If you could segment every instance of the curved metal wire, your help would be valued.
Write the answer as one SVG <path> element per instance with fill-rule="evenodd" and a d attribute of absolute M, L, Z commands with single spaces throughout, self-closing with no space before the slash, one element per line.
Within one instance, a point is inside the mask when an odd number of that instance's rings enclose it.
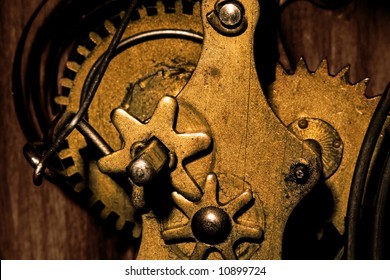
<path fill-rule="evenodd" d="M 386 214 L 386 207 L 388 207 L 387 203 L 388 203 L 390 183 L 390 151 L 388 148 L 386 158 L 383 167 L 378 189 L 377 194 L 374 205 L 374 215 L 373 219 L 372 232 L 371 255 L 372 259 L 378 259 L 378 260 L 383 258 L 384 233 L 384 229 Z M 390 131 L 390 127 L 387 127 L 388 131 Z"/>
<path fill-rule="evenodd" d="M 129 6 L 119 27 L 115 33 L 111 41 L 107 51 L 103 58 L 98 70 L 92 81 L 87 95 L 86 96 L 85 100 L 74 117 L 60 132 L 50 148 L 43 156 L 39 163 L 34 171 L 33 178 L 35 184 L 39 186 L 42 182 L 44 172 L 47 162 L 50 158 L 61 145 L 67 137 L 76 127 L 87 111 L 91 103 L 103 77 L 105 72 L 120 41 L 130 21 L 133 12 L 138 4 L 138 0 L 132 0 L 129 5 Z"/>
<path fill-rule="evenodd" d="M 113 53 L 113 58 L 120 53 L 126 49 L 134 45 L 142 42 L 148 40 L 164 38 L 179 38 L 201 42 L 203 41 L 203 36 L 194 32 L 184 30 L 172 29 L 159 29 L 140 33 L 122 40 L 119 44 L 114 54 Z M 98 69 L 101 62 L 102 62 L 103 56 L 101 56 L 93 65 L 85 80 L 81 95 L 80 104 L 84 103 L 87 94 L 89 90 L 90 84 L 95 74 Z"/>
<path fill-rule="evenodd" d="M 381 98 L 373 115 L 365 135 L 359 154 L 353 176 L 351 186 L 347 210 L 346 223 L 346 234 L 347 240 L 345 254 L 346 259 L 355 259 L 358 257 L 356 251 L 357 251 L 358 237 L 358 223 L 360 215 L 361 205 L 369 168 L 374 151 L 374 150 L 390 109 L 390 82 Z"/>

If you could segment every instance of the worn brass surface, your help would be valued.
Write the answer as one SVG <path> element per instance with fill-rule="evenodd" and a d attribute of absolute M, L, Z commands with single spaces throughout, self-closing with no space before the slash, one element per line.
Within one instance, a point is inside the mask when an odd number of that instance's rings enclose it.
<path fill-rule="evenodd" d="M 276 259 L 281 257 L 283 231 L 289 215 L 295 206 L 314 186 L 320 175 L 320 163 L 318 155 L 305 143 L 294 136 L 279 120 L 271 110 L 259 85 L 253 58 L 253 36 L 259 13 L 259 1 L 241 1 L 247 13 L 248 28 L 241 35 L 233 37 L 227 37 L 219 33 L 210 25 L 205 17 L 214 7 L 214 1 L 202 1 L 202 17 L 205 37 L 201 57 L 192 77 L 177 98 L 179 107 L 188 104 L 202 116 L 210 130 L 213 143 L 211 170 L 218 178 L 224 176 L 229 179 L 220 185 L 224 191 L 218 193 L 222 205 L 232 200 L 245 190 L 249 184 L 257 202 L 261 202 L 264 218 L 264 228 L 259 223 L 258 230 L 264 229 L 264 235 L 261 240 L 254 241 L 259 245 L 251 254 L 250 259 Z M 163 225 L 171 221 L 162 221 L 152 212 L 143 216 L 143 234 L 138 258 L 143 259 L 174 258 L 182 257 L 172 249 L 171 241 L 162 240 L 157 243 L 155 236 L 167 230 Z M 306 165 L 309 172 L 308 180 L 303 183 L 296 182 L 291 174 L 293 167 L 298 164 Z M 195 256 L 214 258 L 215 254 L 203 254 L 207 246 L 195 237 L 195 247 L 189 257 Z M 240 237 L 235 238 L 232 233 L 228 238 L 229 244 L 219 243 L 224 248 L 233 248 L 240 245 Z M 188 174 L 196 179 L 199 186 L 205 186 L 201 183 L 208 174 L 193 174 L 194 168 L 188 168 Z M 224 249 L 214 245 L 214 249 L 226 258 L 241 258 L 240 253 L 226 254 Z M 187 221 L 176 221 L 188 230 L 188 219 L 192 220 L 191 211 L 184 210 L 184 215 L 189 216 Z M 191 122 L 186 116 L 182 116 L 179 109 L 178 122 Z M 182 200 L 176 198 L 176 208 L 181 208 Z M 203 162 L 195 161 L 191 165 L 197 166 Z M 185 199 L 190 199 L 185 193 L 181 193 Z M 246 218 L 240 222 L 245 225 Z M 179 194 L 182 188 L 178 188 Z"/>
<path fill-rule="evenodd" d="M 359 151 L 369 122 L 378 102 L 379 98 L 368 99 L 364 94 L 366 86 L 366 79 L 355 85 L 349 84 L 346 79 L 349 69 L 345 68 L 334 77 L 329 75 L 326 61 L 324 60 L 315 73 L 309 73 L 303 60 L 301 60 L 294 75 L 289 75 L 278 65 L 277 70 L 277 78 L 270 91 L 269 102 L 274 111 L 285 125 L 289 125 L 294 122 L 303 118 L 315 118 L 329 123 L 335 130 L 342 141 L 343 149 L 342 160 L 335 174 L 324 181 L 331 191 L 334 199 L 334 211 L 331 220 L 340 233 L 344 233 L 344 221 L 352 177 Z M 310 138 L 321 138 L 325 133 L 317 130 Z"/>
<path fill-rule="evenodd" d="M 171 173 L 172 184 L 174 188 L 180 188 L 180 191 L 185 194 L 193 200 L 201 198 L 201 193 L 190 177 L 188 176 L 183 163 L 189 158 L 207 149 L 211 143 L 211 139 L 209 135 L 203 132 L 191 133 L 178 133 L 175 129 L 176 120 L 178 111 L 177 101 L 174 97 L 164 96 L 158 104 L 155 111 L 149 121 L 145 124 L 130 115 L 122 109 L 113 110 L 112 121 L 122 137 L 124 144 L 121 149 L 111 154 L 100 159 L 98 163 L 99 169 L 106 173 L 124 173 L 131 160 L 130 151 L 133 144 L 141 141 L 145 141 L 153 137 L 158 138 L 171 152 L 175 153 L 177 160 L 177 164 L 175 168 Z"/>
<path fill-rule="evenodd" d="M 288 125 L 289 130 L 299 137 L 301 139 L 318 146 L 318 152 L 321 156 L 322 164 L 322 178 L 327 179 L 335 173 L 341 163 L 343 151 L 343 144 L 342 140 L 335 129 L 328 123 L 320 119 L 308 118 L 301 118 Z"/>
<path fill-rule="evenodd" d="M 173 38 L 147 41 L 132 46 L 113 59 L 89 111 L 89 121 L 116 151 L 96 162 L 94 157 L 85 152 L 87 145 L 82 136 L 75 132 L 68 139 L 69 148 L 62 150 L 59 154 L 62 159 L 72 158 L 73 163 L 67 170 L 67 175 L 80 174 L 83 180 L 75 185 L 76 192 L 88 188 L 92 191 L 91 204 L 101 201 L 105 207 L 102 212 L 103 219 L 113 212 L 118 215 L 117 229 L 122 228 L 126 222 L 137 224 L 132 235 L 141 237 L 138 259 L 281 259 L 282 241 L 285 227 L 291 213 L 299 202 L 315 187 L 319 180 L 324 180 L 333 195 L 335 207 L 331 220 L 340 233 L 344 233 L 344 220 L 353 170 L 361 143 L 370 118 L 378 100 L 364 97 L 365 82 L 350 86 L 344 77 L 345 71 L 334 77 L 329 76 L 324 62 L 315 74 L 308 73 L 302 60 L 294 76 L 288 75 L 278 66 L 276 70 L 276 81 L 266 94 L 262 92 L 257 76 L 253 54 L 253 36 L 260 12 L 258 0 L 241 0 L 245 13 L 245 29 L 231 37 L 215 29 L 206 16 L 214 11 L 216 1 L 203 0 L 200 13 L 196 4 L 193 15 L 183 15 L 178 1 L 175 14 L 164 14 L 162 3 L 157 2 L 158 16 L 148 16 L 140 9 L 141 19 L 131 23 L 124 37 L 163 28 L 178 29 L 204 34 L 203 46 L 193 41 Z M 158 168 L 164 173 L 149 190 L 156 203 L 167 206 L 162 211 L 145 201 L 146 190 L 139 186 L 126 190 L 109 176 L 112 172 L 125 174 L 128 166 L 136 156 L 134 152 L 135 146 L 144 144 L 155 137 L 170 151 L 169 168 Z M 62 86 L 70 88 L 70 97 L 58 96 L 57 102 L 66 106 L 67 113 L 74 113 L 78 108 L 85 79 L 93 65 L 106 50 L 110 38 L 101 38 L 97 33 L 91 33 L 91 40 L 97 44 L 91 52 L 81 45 L 78 52 L 86 57 L 83 64 L 68 63 L 68 68 L 76 72 L 75 80 L 63 79 Z M 212 226 L 219 235 L 220 227 L 227 231 L 215 240 L 205 238 L 198 224 L 207 210 L 223 221 Z M 104 25 L 111 34 L 116 30 L 108 20 Z M 142 225 L 136 221 L 138 216 L 142 216 Z"/>
<path fill-rule="evenodd" d="M 166 38 L 168 39 L 148 40 L 136 44 L 122 52 L 111 61 L 109 66 L 89 110 L 88 119 L 91 124 L 107 141 L 115 149 L 119 149 L 122 143 L 119 134 L 111 123 L 110 116 L 112 110 L 121 107 L 143 122 L 151 116 L 159 99 L 168 92 L 172 95 L 177 94 L 188 80 L 199 58 L 201 45 L 193 41 L 177 38 Z M 75 181 L 75 191 L 80 192 L 87 188 L 93 193 L 89 201 L 91 206 L 97 203 L 104 206 L 100 216 L 104 218 L 113 213 L 118 217 L 116 228 L 121 229 L 126 223 L 137 224 L 132 234 L 137 237 L 141 234 L 141 228 L 134 216 L 134 209 L 129 196 L 129 190 L 121 187 L 108 176 L 100 171 L 93 156 L 83 153 L 87 146 L 83 137 L 77 132 L 73 132 L 67 139 L 68 147 L 58 153 L 63 160 L 72 159 L 72 164 L 67 168 L 66 172 L 69 177 L 81 178 Z M 86 59 L 81 65 L 72 61 L 67 63 L 68 68 L 77 74 L 74 79 L 63 78 L 61 82 L 62 86 L 71 90 L 69 96 L 58 96 L 55 102 L 66 106 L 66 113 L 75 113 L 79 107 L 82 89 L 86 78 L 95 63 L 105 52 L 115 31 L 115 25 L 107 19 L 103 25 L 110 35 L 105 39 L 96 33 L 90 33 L 90 39 L 96 46 L 91 50 L 79 45 L 77 52 Z M 202 34 L 202 27 L 199 14 L 199 4 L 195 5 L 192 14 L 183 14 L 181 2 L 177 1 L 174 13 L 165 13 L 165 8 L 161 2 L 156 2 L 157 15 L 148 16 L 145 8 L 138 8 L 140 19 L 131 22 L 123 37 L 124 39 L 148 32 L 165 29 L 182 30 L 198 34 Z"/>
<path fill-rule="evenodd" d="M 252 191 L 248 189 L 227 203 L 222 206 L 217 200 L 219 188 L 218 187 L 217 177 L 214 173 L 207 176 L 204 188 L 204 194 L 200 201 L 195 203 L 188 200 L 183 196 L 176 192 L 172 194 L 173 200 L 177 206 L 185 215 L 189 221 L 184 225 L 172 228 L 167 228 L 162 231 L 162 238 L 167 242 L 175 240 L 186 239 L 192 238 L 197 241 L 195 247 L 190 254 L 190 259 L 202 259 L 207 256 L 208 251 L 214 248 L 220 252 L 224 259 L 235 259 L 236 257 L 233 246 L 239 239 L 246 238 L 259 242 L 263 232 L 262 225 L 257 221 L 251 224 L 247 224 L 236 222 L 233 218 L 236 214 L 250 203 L 254 199 Z M 226 237 L 222 241 L 210 242 L 197 236 L 198 231 L 193 228 L 202 227 L 201 223 L 207 224 L 207 217 L 198 217 L 205 208 L 207 214 L 207 210 L 211 207 L 218 209 L 228 217 L 230 229 L 223 228 Z M 215 219 L 213 211 L 211 213 L 211 219 Z"/>

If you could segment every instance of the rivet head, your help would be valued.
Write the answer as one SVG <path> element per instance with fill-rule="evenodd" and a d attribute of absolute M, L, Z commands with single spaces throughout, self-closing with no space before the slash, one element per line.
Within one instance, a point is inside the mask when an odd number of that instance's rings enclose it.
<path fill-rule="evenodd" d="M 208 206 L 203 208 L 196 212 L 192 219 L 191 224 L 192 230 L 194 235 L 198 240 L 207 244 L 214 245 L 223 242 L 227 238 L 231 231 L 231 222 L 228 214 L 223 210 L 217 207 L 212 206 Z"/>
<path fill-rule="evenodd" d="M 223 4 L 220 9 L 218 13 L 218 16 L 222 24 L 223 24 L 228 27 L 233 27 L 237 25 L 241 22 L 242 18 L 242 12 L 240 8 L 237 4 L 229 2 Z"/>
<path fill-rule="evenodd" d="M 335 139 L 332 144 L 333 144 L 333 147 L 336 148 L 340 148 L 342 144 L 341 140 L 339 139 Z"/>
<path fill-rule="evenodd" d="M 306 129 L 308 126 L 308 121 L 306 119 L 302 119 L 298 121 L 298 124 L 299 128 L 304 129 Z"/>

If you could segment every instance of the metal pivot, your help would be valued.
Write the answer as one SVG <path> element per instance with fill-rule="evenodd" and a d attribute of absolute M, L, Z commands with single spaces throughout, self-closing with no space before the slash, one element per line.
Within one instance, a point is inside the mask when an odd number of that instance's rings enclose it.
<path fill-rule="evenodd" d="M 161 259 L 184 258 L 198 259 L 211 258 L 240 259 L 277 259 L 281 257 L 283 231 L 290 213 L 301 199 L 313 188 L 320 176 L 321 170 L 320 157 L 310 145 L 294 136 L 277 118 L 269 106 L 262 92 L 256 72 L 253 55 L 253 39 L 255 27 L 259 16 L 259 4 L 257 0 L 245 0 L 240 2 L 242 6 L 240 10 L 242 17 L 245 11 L 252 11 L 240 19 L 237 8 L 230 6 L 230 1 L 219 2 L 204 0 L 202 6 L 204 35 L 205 39 L 201 56 L 193 75 L 185 87 L 176 98 L 179 109 L 177 118 L 183 123 L 192 123 L 188 115 L 182 114 L 181 108 L 189 107 L 193 113 L 201 116 L 205 126 L 209 127 L 209 136 L 213 143 L 210 147 L 212 156 L 209 162 L 195 159 L 187 168 L 188 174 L 193 178 L 191 190 L 202 189 L 202 195 L 195 200 L 186 184 L 176 181 L 173 197 L 173 208 L 167 217 L 160 219 L 152 212 L 143 215 L 143 234 L 138 259 Z M 225 36 L 209 18 L 213 14 L 224 28 L 237 25 L 246 27 L 232 36 Z M 234 204 L 242 195 L 250 197 L 234 206 Z M 257 233 L 240 229 L 247 225 Z M 193 131 L 202 125 L 193 123 Z M 158 138 L 168 147 L 164 139 Z M 227 211 L 231 206 L 236 210 Z M 199 172 L 208 168 L 209 172 Z M 160 240 L 156 241 L 156 236 L 161 236 Z M 229 4 L 226 8 L 220 3 Z M 209 194 L 212 185 L 213 195 Z"/>

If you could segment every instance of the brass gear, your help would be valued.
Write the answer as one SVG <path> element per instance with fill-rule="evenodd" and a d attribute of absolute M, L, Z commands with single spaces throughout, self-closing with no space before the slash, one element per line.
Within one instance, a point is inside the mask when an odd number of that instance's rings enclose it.
<path fill-rule="evenodd" d="M 365 91 L 368 78 L 354 85 L 348 84 L 349 67 L 344 68 L 335 77 L 329 76 L 327 61 L 323 60 L 321 64 L 314 73 L 309 72 L 303 59 L 301 59 L 294 74 L 287 74 L 279 64 L 276 70 L 276 79 L 269 91 L 269 103 L 275 113 L 290 130 L 303 140 L 307 140 L 308 134 L 310 139 L 317 141 L 324 165 L 323 181 L 332 194 L 334 207 L 330 221 L 336 228 L 340 234 L 344 234 L 344 225 L 352 177 L 361 145 L 370 120 L 380 98 L 366 98 Z M 307 120 L 305 124 L 298 124 L 303 120 Z M 342 158 L 336 151 L 341 150 Z"/>
<path fill-rule="evenodd" d="M 141 37 L 138 41 L 127 48 L 122 50 L 114 57 L 109 66 L 89 110 L 88 121 L 107 141 L 114 150 L 121 149 L 122 141 L 110 120 L 110 113 L 116 108 L 120 107 L 124 109 L 130 114 L 141 120 L 149 119 L 159 100 L 167 90 L 171 95 L 175 95 L 184 87 L 196 65 L 201 51 L 201 43 L 192 38 L 201 38 L 202 28 L 199 3 L 195 4 L 191 14 L 184 14 L 182 1 L 176 1 L 174 14 L 172 8 L 168 9 L 162 2 L 158 1 L 155 8 L 156 15 L 149 15 L 146 7 L 142 7 L 137 10 L 140 19 L 132 21 L 125 32 L 123 39 Z M 89 200 L 89 205 L 103 204 L 100 216 L 104 219 L 113 213 L 117 216 L 116 229 L 121 230 L 126 223 L 136 224 L 133 230 L 133 237 L 140 237 L 141 228 L 134 214 L 135 210 L 131 203 L 128 190 L 123 189 L 108 176 L 100 172 L 97 167 L 96 160 L 91 153 L 86 152 L 87 144 L 84 138 L 78 132 L 73 132 L 67 139 L 67 147 L 60 150 L 58 154 L 62 161 L 70 162 L 65 170 L 66 176 L 74 181 L 74 189 L 77 193 L 89 188 L 92 194 Z M 106 20 L 103 27 L 110 35 L 104 38 L 95 32 L 90 32 L 89 39 L 95 45 L 91 50 L 84 46 L 78 46 L 77 52 L 86 59 L 80 64 L 74 61 L 67 61 L 67 68 L 75 73 L 74 79 L 65 78 L 61 79 L 61 85 L 69 90 L 69 96 L 57 96 L 55 100 L 57 104 L 65 106 L 65 115 L 73 114 L 77 112 L 82 97 L 82 93 L 85 82 L 93 67 L 106 50 L 116 29 L 112 21 Z M 150 34 L 159 40 L 150 40 L 146 35 Z M 173 31 L 166 36 L 166 30 Z M 179 34 L 177 39 L 174 34 Z"/>
<path fill-rule="evenodd" d="M 231 175 L 209 173 L 206 178 L 203 197 L 197 202 L 190 201 L 177 192 L 172 192 L 172 198 L 177 208 L 170 215 L 161 225 L 161 236 L 165 243 L 176 256 L 182 259 L 250 259 L 255 252 L 261 247 L 261 242 L 265 228 L 265 222 L 264 211 L 259 197 L 253 193 L 251 185 Z M 228 198 L 224 192 L 230 193 Z"/>

